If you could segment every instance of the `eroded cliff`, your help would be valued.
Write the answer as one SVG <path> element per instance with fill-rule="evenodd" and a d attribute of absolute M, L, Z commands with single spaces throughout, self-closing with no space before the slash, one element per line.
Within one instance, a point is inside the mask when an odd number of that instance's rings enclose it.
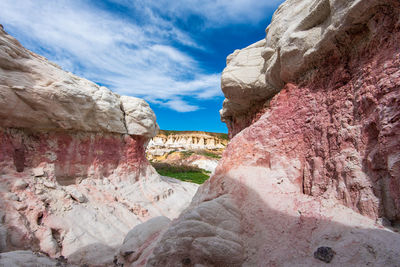
<path fill-rule="evenodd" d="M 400 251 L 399 218 L 400 162 L 400 26 L 400 2 L 393 0 L 288 0 L 277 10 L 267 31 L 266 39 L 230 55 L 222 77 L 222 89 L 226 97 L 220 117 L 228 124 L 232 138 L 214 174 L 198 191 L 190 207 L 161 234 L 158 241 L 149 246 L 142 243 L 133 249 L 152 248 L 152 255 L 124 261 L 134 266 L 140 265 L 155 266 L 280 266 L 318 266 L 328 262 L 335 266 L 398 266 Z"/>
<path fill-rule="evenodd" d="M 103 87 L 64 71 L 56 65 L 22 47 L 17 40 L 10 36 L 0 26 L 0 124 L 0 252 L 22 249 L 29 249 L 78 264 L 107 265 L 113 264 L 114 253 L 122 243 L 125 236 L 132 227 L 156 216 L 176 217 L 188 204 L 197 189 L 196 185 L 159 176 L 145 158 L 145 147 L 149 139 L 157 134 L 158 127 L 154 113 L 144 100 L 132 97 L 120 96 Z"/>

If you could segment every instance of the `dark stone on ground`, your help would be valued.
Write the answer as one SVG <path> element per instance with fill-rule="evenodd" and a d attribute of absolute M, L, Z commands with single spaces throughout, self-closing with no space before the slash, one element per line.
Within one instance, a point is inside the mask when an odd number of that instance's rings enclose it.
<path fill-rule="evenodd" d="M 333 248 L 327 247 L 319 247 L 314 253 L 314 257 L 317 259 L 327 263 L 330 263 L 336 253 L 331 249 Z"/>

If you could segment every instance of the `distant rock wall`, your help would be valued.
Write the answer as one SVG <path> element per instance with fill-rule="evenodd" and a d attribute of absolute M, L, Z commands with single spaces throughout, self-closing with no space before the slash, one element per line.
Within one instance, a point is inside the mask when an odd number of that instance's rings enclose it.
<path fill-rule="evenodd" d="M 196 131 L 165 131 L 161 130 L 159 134 L 151 139 L 147 147 L 146 154 L 148 159 L 154 162 L 158 162 L 176 165 L 184 165 L 193 166 L 211 172 L 215 170 L 219 159 L 228 142 L 227 134 L 217 133 L 211 133 Z M 207 150 L 212 156 L 206 154 Z"/>
<path fill-rule="evenodd" d="M 151 139 L 147 147 L 147 151 L 152 154 L 158 155 L 174 150 L 202 150 L 206 149 L 213 150 L 217 150 L 224 149 L 228 142 L 227 138 L 221 137 L 225 134 L 208 133 L 204 132 L 188 131 L 178 132 L 180 131 L 175 131 L 171 133 L 168 131 L 163 131 L 161 130 L 159 134 Z"/>

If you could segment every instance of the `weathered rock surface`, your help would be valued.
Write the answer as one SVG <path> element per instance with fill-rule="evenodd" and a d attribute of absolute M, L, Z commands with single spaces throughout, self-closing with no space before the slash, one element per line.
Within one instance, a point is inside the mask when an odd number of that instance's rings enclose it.
<path fill-rule="evenodd" d="M 131 97 L 121 97 L 102 87 L 66 72 L 47 60 L 25 49 L 13 38 L 0 29 L 0 137 L 0 253 L 23 249 L 43 252 L 53 258 L 63 257 L 73 264 L 89 264 L 97 266 L 111 265 L 115 254 L 122 243 L 126 234 L 135 226 L 154 217 L 163 216 L 173 219 L 188 205 L 197 189 L 197 185 L 159 176 L 145 158 L 145 145 L 158 131 L 155 115 L 145 101 Z M 39 258 L 26 252 L 1 254 L 1 261 L 10 266 L 20 266 L 26 263 L 43 266 L 60 263 L 44 258 Z"/>
<path fill-rule="evenodd" d="M 277 154 L 300 160 L 303 173 L 297 182 L 302 183 L 304 193 L 316 196 L 334 196 L 346 205 L 374 218 L 383 216 L 395 220 L 400 219 L 398 193 L 400 179 L 399 164 L 399 113 L 399 48 L 397 44 L 399 24 L 397 18 L 399 3 L 395 1 L 358 1 L 336 1 L 287 1 L 278 9 L 270 26 L 268 27 L 265 50 L 262 55 L 265 60 L 265 67 L 260 71 L 265 73 L 267 84 L 281 84 L 283 89 L 277 96 L 267 101 L 268 108 L 264 107 L 264 114 L 259 120 L 263 125 L 252 127 L 264 133 L 257 134 L 261 151 L 267 155 Z M 233 134 L 245 128 L 241 120 L 228 122 Z M 255 117 L 260 118 L 260 113 L 247 116 L 250 120 Z M 225 90 L 231 91 L 235 84 L 230 84 Z M 237 87 L 243 87 L 242 81 L 237 81 Z M 276 143 L 285 144 L 285 149 Z M 274 76 L 274 69 L 279 75 Z"/>
<path fill-rule="evenodd" d="M 126 236 L 116 256 L 116 263 L 125 266 L 135 266 L 135 264 L 145 264 L 155 245 L 157 240 L 159 239 L 168 227 L 171 221 L 167 217 L 162 216 L 156 217 L 134 227 Z"/>
<path fill-rule="evenodd" d="M 259 43 L 228 57 L 228 66 L 222 77 L 223 90 L 228 99 L 221 113 L 234 137 L 226 149 L 214 175 L 198 190 L 191 205 L 168 229 L 158 242 L 146 263 L 151 266 L 320 266 L 329 261 L 332 266 L 398 266 L 400 258 L 399 210 L 400 170 L 400 27 L 400 3 L 396 1 L 353 0 L 349 1 L 328 1 L 288 0 L 278 9 L 268 30 L 264 49 L 259 57 L 264 59 L 263 67 L 254 57 Z M 256 101 L 260 94 L 258 108 L 249 107 Z M 260 93 L 265 74 L 265 94 Z M 272 98 L 266 92 L 276 92 Z M 320 248 L 328 248 L 324 254 Z"/>
<path fill-rule="evenodd" d="M 20 45 L 18 41 L 1 29 L 0 30 L 0 103 L 2 107 L 0 111 L 0 125 L 4 127 L 25 128 L 43 130 L 77 130 L 89 132 L 102 132 L 125 133 L 132 135 L 140 135 L 151 137 L 156 135 L 158 128 L 153 111 L 145 101 L 137 98 L 125 96 L 121 97 L 108 89 L 64 71 L 58 66 L 42 57 L 31 52 Z"/>
<path fill-rule="evenodd" d="M 67 266 L 60 261 L 54 260 L 47 257 L 43 255 L 35 254 L 30 251 L 12 251 L 14 252 L 0 253 L 0 266 L 8 267 L 9 266 L 21 267 L 30 266 L 41 266 L 46 267 L 63 266 Z M 72 267 L 77 265 L 73 265 L 67 264 Z"/>

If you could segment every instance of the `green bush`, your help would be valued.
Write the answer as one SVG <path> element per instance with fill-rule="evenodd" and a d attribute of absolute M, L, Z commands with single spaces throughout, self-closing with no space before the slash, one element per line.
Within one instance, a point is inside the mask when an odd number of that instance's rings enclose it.
<path fill-rule="evenodd" d="M 221 156 L 215 153 L 209 151 L 201 150 L 197 152 L 197 154 L 207 156 L 205 157 L 209 157 L 219 159 L 221 158 Z"/>
<path fill-rule="evenodd" d="M 204 183 L 209 177 L 208 173 L 199 168 L 191 166 L 183 165 L 173 165 L 165 163 L 158 163 L 152 162 L 154 163 L 151 163 L 160 175 L 175 178 L 183 181 L 195 183 L 200 184 Z"/>

